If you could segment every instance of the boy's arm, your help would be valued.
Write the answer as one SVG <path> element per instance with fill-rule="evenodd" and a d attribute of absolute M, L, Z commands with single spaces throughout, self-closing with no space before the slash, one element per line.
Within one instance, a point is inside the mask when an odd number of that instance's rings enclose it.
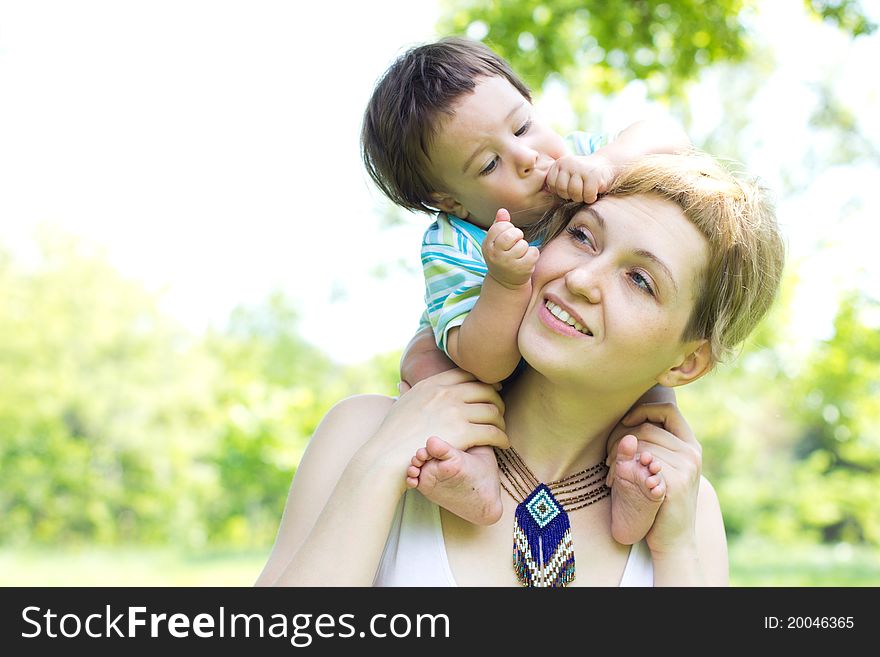
<path fill-rule="evenodd" d="M 604 193 L 623 167 L 645 155 L 678 152 L 691 148 L 690 140 L 681 128 L 671 120 L 647 119 L 632 124 L 618 135 L 613 141 L 589 154 L 566 155 L 558 159 L 551 167 L 546 179 L 547 186 L 562 199 L 591 203 Z"/>
<path fill-rule="evenodd" d="M 514 371 L 521 357 L 517 344 L 517 335 L 531 292 L 530 281 L 513 289 L 506 287 L 488 275 L 483 284 L 479 299 L 461 326 L 450 329 L 447 335 L 447 351 L 451 359 L 459 366 L 486 383 L 495 383 L 503 380 Z"/>
<path fill-rule="evenodd" d="M 621 132 L 615 139 L 603 147 L 597 150 L 595 154 L 604 156 L 615 166 L 625 165 L 644 155 L 664 153 L 675 153 L 690 148 L 691 144 L 687 135 L 677 124 L 670 120 L 647 119 L 634 123 Z"/>
<path fill-rule="evenodd" d="M 437 347 L 432 328 L 429 326 L 418 331 L 408 344 L 401 358 L 400 369 L 401 380 L 411 387 L 420 381 L 439 373 L 456 367 L 455 363 L 448 358 L 444 352 Z"/>
<path fill-rule="evenodd" d="M 477 301 L 461 325 L 447 331 L 446 352 L 455 363 L 484 382 L 493 383 L 503 380 L 514 371 L 521 357 L 517 343 L 519 328 L 531 295 L 531 276 L 539 254 L 538 249 L 526 242 L 520 229 L 512 225 L 508 212 L 501 208 L 496 217 L 496 221 L 488 231 L 482 247 L 488 270 Z"/>

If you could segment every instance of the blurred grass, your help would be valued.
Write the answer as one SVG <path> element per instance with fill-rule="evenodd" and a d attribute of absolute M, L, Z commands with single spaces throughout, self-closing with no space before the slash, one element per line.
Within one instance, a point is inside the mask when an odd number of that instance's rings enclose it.
<path fill-rule="evenodd" d="M 133 546 L 124 548 L 85 547 L 77 549 L 34 549 L 22 550 L 0 549 L 0 586 L 252 586 L 261 571 L 269 552 L 268 548 L 264 551 L 215 551 L 198 554 L 174 549 Z"/>
<path fill-rule="evenodd" d="M 218 551 L 195 553 L 168 548 L 134 547 L 123 548 L 39 549 L 18 550 L 0 549 L 0 586 L 251 586 L 259 574 L 268 555 L 267 551 Z M 789 586 L 880 586 L 880 554 L 868 547 L 839 544 L 834 546 L 814 545 L 774 545 L 764 541 L 742 540 L 730 545 L 731 585 L 758 587 Z"/>
<path fill-rule="evenodd" d="M 875 548 L 840 543 L 836 545 L 789 544 L 777 545 L 757 540 L 741 540 L 729 546 L 731 586 L 771 587 L 780 586 L 802 587 L 841 586 L 880 586 L 880 554 Z"/>

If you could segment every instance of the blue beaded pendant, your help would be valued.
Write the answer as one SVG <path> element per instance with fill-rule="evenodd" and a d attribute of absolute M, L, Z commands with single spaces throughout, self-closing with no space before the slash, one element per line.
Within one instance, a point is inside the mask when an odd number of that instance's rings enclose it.
<path fill-rule="evenodd" d="M 539 484 L 525 500 L 518 505 L 515 512 L 513 556 L 514 570 L 521 585 L 529 587 L 564 587 L 575 578 L 575 563 L 572 536 L 568 515 L 545 484 Z"/>

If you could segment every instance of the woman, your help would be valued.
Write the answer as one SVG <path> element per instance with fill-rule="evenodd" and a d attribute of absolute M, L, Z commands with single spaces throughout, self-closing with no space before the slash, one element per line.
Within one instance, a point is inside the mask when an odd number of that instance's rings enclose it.
<path fill-rule="evenodd" d="M 532 296 L 519 332 L 519 346 L 528 367 L 502 394 L 458 369 L 421 381 L 397 401 L 379 395 L 347 398 L 332 408 L 317 429 L 295 477 L 274 549 L 257 584 L 300 585 L 432 585 L 501 586 L 548 577 L 577 586 L 656 585 L 725 585 L 728 577 L 725 535 L 717 497 L 701 473 L 700 445 L 673 405 L 640 406 L 623 421 L 637 438 L 637 452 L 649 452 L 662 467 L 667 495 L 644 542 L 629 549 L 611 537 L 609 500 L 595 476 L 606 459 L 609 432 L 643 393 L 657 383 L 674 387 L 699 379 L 728 350 L 743 340 L 768 309 L 780 281 L 784 249 L 772 210 L 758 186 L 738 181 L 705 155 L 651 156 L 622 174 L 606 195 L 592 205 L 570 204 L 559 209 L 549 221 L 543 250 L 532 280 Z M 501 521 L 490 526 L 474 526 L 429 504 L 415 491 L 406 492 L 405 473 L 415 451 L 436 435 L 456 449 L 485 444 L 514 450 L 497 450 L 507 489 Z M 538 483 L 562 480 L 576 472 L 580 493 L 540 498 Z M 581 328 L 560 320 L 558 308 L 565 310 Z M 551 536 L 549 529 L 567 518 L 567 525 Z M 635 441 L 628 438 L 625 450 L 630 457 Z M 528 503 L 535 525 L 523 513 Z M 511 565 L 512 537 L 517 556 Z M 539 527 L 551 514 L 554 522 Z"/>

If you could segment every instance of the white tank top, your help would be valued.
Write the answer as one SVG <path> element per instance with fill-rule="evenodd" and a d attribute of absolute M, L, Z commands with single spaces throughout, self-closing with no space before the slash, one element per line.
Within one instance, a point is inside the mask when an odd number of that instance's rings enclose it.
<path fill-rule="evenodd" d="M 398 505 L 393 522 L 373 584 L 379 587 L 453 587 L 457 586 L 448 561 L 442 530 L 439 508 L 414 489 L 406 491 Z M 624 587 L 653 587 L 653 563 L 646 543 L 642 541 L 632 546 L 619 586 Z"/>

